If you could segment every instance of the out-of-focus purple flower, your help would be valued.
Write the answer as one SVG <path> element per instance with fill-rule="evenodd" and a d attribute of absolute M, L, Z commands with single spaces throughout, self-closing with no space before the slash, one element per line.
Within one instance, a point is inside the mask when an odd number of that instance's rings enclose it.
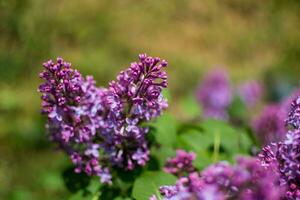
<path fill-rule="evenodd" d="M 259 116 L 253 120 L 253 122 L 252 126 L 261 144 L 268 144 L 272 142 L 276 142 L 281 140 L 284 137 L 286 129 L 284 123 L 284 121 L 285 117 L 280 105 L 277 105 L 273 104 L 271 105 L 267 105 L 263 110 Z"/>
<path fill-rule="evenodd" d="M 254 80 L 250 80 L 242 84 L 238 89 L 238 91 L 239 95 L 248 107 L 252 107 L 256 105 L 261 99 L 263 94 L 263 89 L 262 85 L 258 82 Z"/>
<path fill-rule="evenodd" d="M 167 86 L 167 75 L 163 70 L 167 65 L 166 61 L 150 57 L 145 54 L 140 54 L 138 63 L 132 63 L 130 67 L 119 74 L 116 81 L 110 82 L 108 89 L 104 88 L 97 88 L 95 82 L 91 76 L 84 78 L 78 71 L 71 68 L 71 64 L 64 61 L 59 57 L 55 63 L 50 60 L 44 64 L 45 70 L 39 74 L 44 81 L 44 83 L 40 85 L 39 90 L 42 94 L 42 112 L 48 116 L 48 122 L 46 127 L 51 139 L 59 144 L 70 156 L 72 161 L 76 166 L 75 172 L 79 172 L 83 171 L 89 175 L 96 175 L 100 177 L 101 182 L 111 183 L 111 176 L 108 170 L 112 164 L 130 170 L 134 169 L 138 165 L 144 166 L 149 159 L 149 154 L 148 143 L 145 138 L 148 131 L 147 126 L 141 124 L 159 116 L 162 110 L 168 106 L 166 101 L 161 94 L 162 89 Z"/>
<path fill-rule="evenodd" d="M 260 164 L 256 158 L 238 157 L 236 166 L 232 166 L 226 163 L 221 163 L 213 165 L 204 170 L 201 175 L 202 175 L 204 179 L 206 184 L 213 185 L 217 185 L 219 189 L 226 195 L 226 199 L 279 199 L 281 194 L 279 188 L 275 184 L 278 178 L 278 177 L 264 168 L 260 166 Z"/>
<path fill-rule="evenodd" d="M 228 119 L 227 109 L 231 102 L 232 98 L 232 93 L 230 83 L 227 75 L 225 71 L 218 70 L 220 71 L 215 71 L 208 74 L 200 84 L 196 95 L 197 99 L 201 105 L 203 110 L 204 117 L 207 118 Z"/>
<path fill-rule="evenodd" d="M 239 157 L 237 160 L 237 165 L 239 169 L 235 176 L 237 183 L 243 179 L 237 174 L 245 174 L 241 176 L 245 179 L 243 183 L 237 188 L 243 188 L 239 194 L 237 199 L 247 200 L 264 199 L 268 200 L 277 199 L 282 199 L 284 189 L 280 187 L 278 183 L 279 179 L 279 175 L 273 172 L 262 166 L 257 158 L 253 158 Z M 250 174 L 246 175 L 247 171 Z"/>
<path fill-rule="evenodd" d="M 175 186 L 164 186 L 160 188 L 161 194 L 164 200 L 174 200 L 178 199 L 189 200 L 189 199 L 202 200 L 210 199 L 217 200 L 231 199 L 252 200 L 262 199 L 269 200 L 279 200 L 282 196 L 282 190 L 277 183 L 279 178 L 277 174 L 272 171 L 268 170 L 260 164 L 260 163 L 256 158 L 244 157 L 238 157 L 236 165 L 231 165 L 226 162 L 222 162 L 209 166 L 200 173 L 196 172 L 193 172 L 185 176 L 180 177 Z"/>
<path fill-rule="evenodd" d="M 176 151 L 176 156 L 173 158 L 169 158 L 166 162 L 164 169 L 167 172 L 179 177 L 195 171 L 195 168 L 192 163 L 196 156 L 195 153 L 191 152 L 187 152 L 183 150 L 180 149 Z"/>

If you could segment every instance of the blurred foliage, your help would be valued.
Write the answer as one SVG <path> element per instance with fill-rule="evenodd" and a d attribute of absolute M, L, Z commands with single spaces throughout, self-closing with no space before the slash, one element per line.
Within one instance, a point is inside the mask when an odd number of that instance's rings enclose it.
<path fill-rule="evenodd" d="M 193 118 L 201 112 L 191 96 L 201 76 L 213 66 L 222 64 L 228 70 L 235 83 L 254 77 L 265 80 L 269 99 L 278 100 L 298 84 L 298 75 L 300 71 L 300 36 L 299 32 L 300 4 L 298 0 L 270 0 L 262 1 L 244 0 L 204 1 L 192 0 L 152 1 L 148 0 L 142 1 L 124 0 L 120 1 L 98 0 L 51 1 L 41 0 L 0 0 L 0 158 L 0 199 L 66 199 L 70 194 L 64 185 L 60 172 L 68 166 L 69 162 L 64 155 L 54 150 L 54 146 L 50 145 L 44 133 L 45 119 L 39 115 L 39 95 L 36 90 L 39 84 L 38 73 L 41 69 L 41 63 L 50 58 L 61 56 L 68 60 L 85 75 L 93 74 L 100 85 L 104 85 L 116 75 L 119 70 L 123 69 L 136 59 L 138 53 L 143 52 L 167 59 L 169 63 L 170 94 L 172 98 L 170 111 L 175 118 L 170 120 L 168 115 L 160 119 L 157 138 L 168 146 L 153 151 L 160 155 L 158 159 L 164 159 L 171 154 L 173 147 L 180 144 L 189 150 L 196 148 L 199 154 L 203 154 L 203 161 L 207 158 L 206 153 L 197 144 L 208 139 L 202 132 L 216 133 L 212 130 L 190 129 L 183 134 L 176 135 L 172 126 L 177 119 Z M 221 131 L 220 134 L 220 159 L 229 149 L 230 141 L 224 140 Z M 194 136 L 200 140 L 194 144 L 185 143 L 186 139 Z M 207 147 L 214 146 L 216 136 L 213 136 Z M 237 115 L 242 115 L 237 110 L 231 109 Z M 206 161 L 200 162 L 199 166 L 203 166 Z M 243 130 L 235 130 L 242 135 Z M 238 148 L 238 142 L 232 146 Z M 171 126 L 164 127 L 167 122 Z M 181 142 L 176 144 L 178 137 Z M 172 133 L 172 137 L 167 134 Z"/>

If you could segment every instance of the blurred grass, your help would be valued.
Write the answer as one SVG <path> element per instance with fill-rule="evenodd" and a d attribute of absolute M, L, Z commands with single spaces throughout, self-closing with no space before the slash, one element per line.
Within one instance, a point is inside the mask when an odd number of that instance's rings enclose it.
<path fill-rule="evenodd" d="M 60 172 L 67 162 L 65 156 L 56 152 L 46 139 L 44 132 L 44 120 L 39 113 L 39 95 L 36 90 L 40 81 L 37 75 L 41 68 L 41 63 L 50 58 L 61 56 L 70 61 L 84 74 L 93 74 L 100 85 L 106 85 L 109 80 L 113 79 L 119 70 L 127 67 L 131 61 L 136 60 L 138 53 L 143 52 L 167 59 L 170 64 L 169 70 L 170 88 L 173 99 L 171 109 L 177 112 L 176 103 L 182 97 L 194 91 L 201 76 L 215 65 L 221 65 L 228 69 L 233 80 L 237 82 L 253 77 L 263 79 L 270 85 L 278 79 L 297 85 L 300 69 L 300 36 L 299 32 L 300 4 L 298 0 L 288 0 L 284 1 L 274 0 L 259 1 L 247 0 L 202 1 L 194 0 L 153 1 L 147 0 L 142 1 L 124 0 L 120 1 L 96 0 L 51 1 L 41 0 L 0 0 L 0 158 L 0 199 L 65 199 L 68 195 L 60 179 Z"/>

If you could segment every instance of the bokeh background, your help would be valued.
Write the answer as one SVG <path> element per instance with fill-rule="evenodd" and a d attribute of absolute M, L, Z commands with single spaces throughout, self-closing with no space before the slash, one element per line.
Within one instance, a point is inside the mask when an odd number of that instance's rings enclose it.
<path fill-rule="evenodd" d="M 169 61 L 169 85 L 172 102 L 170 109 L 176 116 L 180 116 L 180 110 L 176 107 L 181 98 L 192 94 L 202 76 L 216 66 L 222 66 L 227 69 L 233 82 L 237 83 L 249 79 L 259 79 L 265 83 L 269 94 L 266 98 L 276 100 L 296 87 L 300 78 L 300 1 L 294 0 L 255 0 L 166 0 L 162 1 L 144 0 L 121 0 L 117 1 L 105 0 L 0 0 L 0 199 L 65 199 L 70 195 L 63 183 L 61 172 L 69 163 L 65 155 L 56 150 L 48 141 L 44 132 L 45 118 L 40 116 L 40 102 L 37 88 L 40 82 L 38 75 L 42 68 L 41 64 L 48 59 L 60 56 L 69 61 L 85 75 L 93 74 L 99 85 L 106 85 L 109 80 L 114 79 L 119 70 L 128 67 L 130 62 L 136 60 L 139 53 L 145 52 L 150 55 L 162 57 Z"/>

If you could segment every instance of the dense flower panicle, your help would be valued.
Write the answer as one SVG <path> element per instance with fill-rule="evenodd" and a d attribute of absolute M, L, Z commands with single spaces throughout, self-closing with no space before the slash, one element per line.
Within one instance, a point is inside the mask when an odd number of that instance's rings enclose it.
<path fill-rule="evenodd" d="M 294 199 L 300 199 L 300 134 L 298 117 L 299 107 L 299 103 L 300 99 L 298 96 L 291 104 L 290 113 L 286 121 L 286 125 L 293 129 L 287 132 L 285 139 L 281 142 L 276 143 L 265 147 L 259 155 L 262 165 L 266 166 L 267 168 L 277 172 L 280 176 L 280 184 L 284 187 L 286 187 L 285 199 L 291 200 Z"/>
<path fill-rule="evenodd" d="M 71 68 L 71 64 L 63 61 L 63 59 L 58 58 L 56 64 L 51 60 L 43 64 L 46 69 L 40 73 L 40 77 L 46 82 L 40 85 L 39 90 L 42 94 L 42 112 L 48 116 L 48 120 L 46 127 L 49 135 L 51 139 L 59 144 L 59 146 L 67 152 L 71 158 L 72 162 L 76 165 L 76 172 L 80 172 L 83 171 L 90 175 L 95 175 L 100 177 L 102 182 L 110 182 L 110 177 L 108 168 L 101 166 L 98 161 L 99 157 L 99 145 L 93 144 L 97 129 L 100 125 L 99 115 L 97 117 L 97 112 L 102 109 L 100 98 L 103 89 L 96 88 L 93 77 L 89 76 L 84 79 L 78 71 Z"/>
<path fill-rule="evenodd" d="M 286 139 L 282 142 L 280 142 L 272 146 L 266 146 L 259 155 L 262 164 L 267 167 L 273 171 L 275 171 L 280 174 L 280 184 L 285 187 L 287 187 L 287 191 L 285 195 L 285 199 L 295 199 L 300 198 L 300 130 L 292 130 L 287 132 Z"/>
<path fill-rule="evenodd" d="M 285 116 L 289 116 L 288 115 L 291 110 L 291 105 L 294 100 L 298 97 L 300 96 L 300 89 L 298 88 L 294 90 L 293 90 L 290 95 L 286 97 L 282 100 L 280 104 L 281 104 L 282 109 L 285 114 Z"/>
<path fill-rule="evenodd" d="M 84 79 L 79 72 L 70 68 L 71 64 L 63 61 L 61 58 L 58 58 L 56 64 L 51 61 L 44 63 L 45 70 L 39 76 L 46 81 L 40 85 L 39 90 L 42 94 L 42 112 L 48 115 L 49 122 L 57 125 L 55 128 L 61 129 L 62 133 L 59 137 L 65 142 L 70 142 L 68 141 L 76 142 L 89 141 L 91 136 L 95 134 L 95 130 L 89 127 L 91 119 L 83 120 L 82 116 L 90 117 L 85 109 L 88 105 L 89 93 L 95 89 L 92 81 L 89 82 Z"/>
<path fill-rule="evenodd" d="M 286 124 L 286 125 L 294 127 L 296 129 L 300 129 L 300 96 L 298 96 L 295 100 L 291 102 L 291 106 L 290 111 L 288 115 L 288 117 L 285 122 Z"/>
<path fill-rule="evenodd" d="M 236 165 L 231 165 L 226 162 L 221 162 L 208 167 L 201 172 L 192 172 L 186 176 L 180 177 L 175 186 L 164 186 L 160 188 L 161 196 L 162 194 L 164 200 L 173 200 L 177 199 L 190 200 L 190 199 L 201 200 L 211 199 L 216 200 L 232 199 L 251 200 L 263 199 L 266 200 L 275 200 L 281 198 L 282 191 L 276 183 L 279 177 L 274 173 L 261 166 L 259 161 L 255 158 L 243 157 L 238 157 Z"/>
<path fill-rule="evenodd" d="M 284 123 L 284 117 L 285 119 L 284 113 L 281 108 L 280 105 L 276 105 L 275 104 L 271 105 L 267 105 L 259 116 L 253 120 L 253 122 L 252 126 L 261 144 L 268 144 L 272 142 L 277 142 L 284 138 L 285 133 L 286 129 Z"/>
<path fill-rule="evenodd" d="M 183 150 L 180 149 L 176 151 L 176 156 L 173 158 L 169 158 L 166 162 L 164 169 L 167 172 L 179 177 L 195 171 L 196 170 L 192 163 L 196 156 L 195 153 L 191 152 L 187 152 Z"/>
<path fill-rule="evenodd" d="M 90 76 L 83 78 L 78 71 L 71 68 L 71 64 L 63 61 L 63 59 L 58 58 L 56 63 L 50 60 L 44 64 L 45 70 L 39 75 L 45 82 L 39 86 L 39 90 L 42 94 L 42 112 L 48 116 L 48 122 L 46 126 L 51 139 L 57 142 L 70 156 L 72 161 L 76 166 L 76 172 L 84 172 L 90 175 L 95 175 L 99 176 L 102 182 L 111 183 L 111 176 L 109 172 L 109 167 L 114 165 L 131 170 L 138 165 L 144 166 L 149 159 L 149 153 L 148 144 L 145 137 L 149 129 L 142 124 L 157 117 L 162 113 L 160 112 L 169 106 L 161 93 L 163 88 L 167 87 L 167 75 L 163 70 L 167 65 L 166 61 L 150 57 L 145 54 L 139 56 L 140 62 L 131 64 L 130 68 L 122 72 L 118 75 L 117 80 L 110 83 L 108 88 L 97 88 L 94 79 Z"/>
<path fill-rule="evenodd" d="M 220 71 L 215 71 L 208 74 L 200 84 L 200 87 L 198 88 L 196 96 L 203 109 L 204 117 L 209 118 L 226 119 L 228 118 L 227 109 L 231 102 L 232 98 L 232 93 L 230 83 L 227 75 L 225 71 L 224 71 L 218 70 Z"/>
<path fill-rule="evenodd" d="M 258 82 L 254 80 L 252 80 L 244 83 L 238 88 L 239 95 L 244 102 L 249 107 L 255 106 L 262 97 L 263 93 L 263 89 L 262 85 Z"/>
<path fill-rule="evenodd" d="M 141 62 L 136 63 L 132 63 L 130 67 L 126 71 L 122 71 L 117 77 L 117 81 L 110 82 L 109 87 L 106 91 L 104 97 L 104 106 L 106 109 L 106 114 L 104 122 L 101 126 L 101 132 L 106 143 L 104 149 L 111 157 L 111 161 L 118 166 L 132 169 L 137 165 L 145 165 L 149 158 L 149 151 L 145 139 L 145 135 L 148 131 L 148 129 L 141 126 L 141 123 L 148 121 L 159 116 L 162 110 L 168 107 L 167 101 L 162 97 L 161 90 L 167 86 L 167 77 L 166 72 L 161 70 L 167 66 L 167 62 L 158 58 L 149 57 L 145 54 L 141 54 L 139 57 Z"/>

